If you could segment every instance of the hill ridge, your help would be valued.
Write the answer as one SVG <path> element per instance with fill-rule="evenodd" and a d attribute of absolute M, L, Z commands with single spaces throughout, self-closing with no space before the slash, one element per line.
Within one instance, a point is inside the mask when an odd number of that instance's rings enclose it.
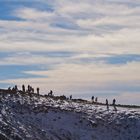
<path fill-rule="evenodd" d="M 3 140 L 104 140 L 140 140 L 140 131 L 139 133 L 140 125 L 140 108 L 126 108 L 120 107 L 116 112 L 111 105 L 109 111 L 106 108 L 106 106 L 98 104 L 93 104 L 85 102 L 86 101 L 64 99 L 64 96 L 51 97 L 43 95 L 24 93 L 20 91 L 13 92 L 6 90 L 0 90 L 0 139 Z"/>

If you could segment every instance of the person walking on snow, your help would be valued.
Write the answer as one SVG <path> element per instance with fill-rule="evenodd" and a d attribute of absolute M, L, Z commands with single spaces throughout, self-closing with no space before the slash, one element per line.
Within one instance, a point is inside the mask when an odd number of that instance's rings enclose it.
<path fill-rule="evenodd" d="M 116 105 L 116 101 L 117 100 L 113 99 L 113 103 L 112 104 L 114 108 L 115 111 L 117 111 Z"/>
<path fill-rule="evenodd" d="M 107 98 L 106 100 L 106 104 L 108 112 L 109 110 L 109 106 Z"/>
<path fill-rule="evenodd" d="M 37 93 L 39 96 L 39 88 L 37 88 Z"/>
<path fill-rule="evenodd" d="M 92 96 L 91 101 L 92 99 L 92 103 L 94 103 L 94 96 Z"/>
<path fill-rule="evenodd" d="M 22 85 L 22 91 L 25 92 L 25 85 Z"/>
<path fill-rule="evenodd" d="M 70 100 L 72 100 L 72 95 L 70 95 Z"/>
<path fill-rule="evenodd" d="M 95 100 L 96 104 L 98 101 L 98 97 L 96 97 Z"/>

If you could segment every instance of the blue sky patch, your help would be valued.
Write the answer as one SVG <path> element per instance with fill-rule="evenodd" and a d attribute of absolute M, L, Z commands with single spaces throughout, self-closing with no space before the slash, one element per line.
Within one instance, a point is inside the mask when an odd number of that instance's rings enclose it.
<path fill-rule="evenodd" d="M 23 66 L 15 65 L 11 66 L 0 66 L 0 76 L 1 80 L 12 79 L 16 78 L 14 79 L 21 78 L 38 78 L 43 76 L 39 76 L 30 74 L 23 73 L 26 71 L 39 70 L 40 70 L 40 68 L 36 66 Z M 47 70 L 46 68 L 45 70 Z"/>
<path fill-rule="evenodd" d="M 140 61 L 140 55 L 130 54 L 126 55 L 116 55 L 106 58 L 105 59 L 106 62 L 110 64 L 125 64 L 129 62 L 136 61 Z"/>
<path fill-rule="evenodd" d="M 84 58 L 85 57 L 81 58 L 75 59 L 74 58 L 73 63 L 77 63 L 78 65 L 78 63 L 83 64 L 81 63 L 87 64 L 92 63 L 90 64 L 98 62 L 104 62 L 108 64 L 119 65 L 123 65 L 128 63 L 131 62 L 136 61 L 134 62 L 139 62 L 140 60 L 140 55 L 134 54 L 125 54 L 123 55 L 112 55 L 105 57 L 96 57 L 96 55 L 92 57 L 88 57 Z"/>
<path fill-rule="evenodd" d="M 24 20 L 19 17 L 16 17 L 13 12 L 17 9 L 24 8 L 26 7 L 33 8 L 44 11 L 44 10 L 50 12 L 54 11 L 53 10 L 53 7 L 50 5 L 46 3 L 39 1 L 19 1 L 17 0 L 11 1 L 3 0 L 5 1 L 0 1 L 0 19 L 3 20 L 17 20 L 15 21 Z"/>

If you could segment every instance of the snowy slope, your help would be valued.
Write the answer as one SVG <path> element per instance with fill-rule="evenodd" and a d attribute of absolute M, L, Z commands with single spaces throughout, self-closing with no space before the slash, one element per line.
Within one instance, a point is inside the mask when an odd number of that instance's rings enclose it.
<path fill-rule="evenodd" d="M 120 107 L 116 113 L 111 106 L 109 111 L 107 111 L 106 107 L 102 105 L 98 105 L 82 102 L 76 102 L 68 100 L 64 100 L 56 99 L 50 97 L 46 97 L 34 95 L 30 96 L 22 93 L 14 94 L 9 93 L 2 91 L 0 93 L 0 140 L 140 140 L 140 109 L 134 109 L 122 108 Z"/>

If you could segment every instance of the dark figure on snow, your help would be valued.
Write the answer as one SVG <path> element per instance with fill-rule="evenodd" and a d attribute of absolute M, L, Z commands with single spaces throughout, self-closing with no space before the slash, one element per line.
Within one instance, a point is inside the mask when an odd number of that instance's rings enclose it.
<path fill-rule="evenodd" d="M 51 89 L 50 92 L 49 91 L 48 96 L 53 96 L 53 91 Z"/>
<path fill-rule="evenodd" d="M 91 97 L 92 103 L 94 103 L 94 96 Z"/>
<path fill-rule="evenodd" d="M 13 94 L 15 91 L 15 87 L 13 87 L 12 90 Z"/>
<path fill-rule="evenodd" d="M 16 84 L 12 89 L 12 93 L 17 93 L 18 89 Z"/>
<path fill-rule="evenodd" d="M 32 88 L 32 93 L 34 93 L 34 88 Z"/>
<path fill-rule="evenodd" d="M 39 96 L 39 88 L 37 88 L 37 93 Z"/>
<path fill-rule="evenodd" d="M 72 100 L 72 95 L 70 95 L 70 100 Z"/>
<path fill-rule="evenodd" d="M 11 87 L 8 87 L 8 91 L 11 91 Z"/>
<path fill-rule="evenodd" d="M 107 98 L 106 101 L 107 110 L 109 110 L 109 106 Z"/>
<path fill-rule="evenodd" d="M 30 93 L 31 92 L 31 88 L 29 84 L 28 86 L 28 92 Z"/>
<path fill-rule="evenodd" d="M 96 97 L 95 100 L 96 104 L 98 101 L 98 97 Z"/>
<path fill-rule="evenodd" d="M 116 105 L 116 101 L 117 100 L 113 99 L 113 103 L 112 104 L 114 108 L 115 111 L 117 111 Z"/>
<path fill-rule="evenodd" d="M 25 92 L 25 85 L 22 85 L 22 91 Z"/>
<path fill-rule="evenodd" d="M 34 87 L 33 89 L 31 85 L 30 87 L 30 93 L 34 93 Z"/>
<path fill-rule="evenodd" d="M 111 104 L 115 105 L 116 101 L 117 100 L 113 99 L 113 103 Z"/>
<path fill-rule="evenodd" d="M 18 90 L 17 85 L 15 85 L 15 90 L 17 93 Z"/>

